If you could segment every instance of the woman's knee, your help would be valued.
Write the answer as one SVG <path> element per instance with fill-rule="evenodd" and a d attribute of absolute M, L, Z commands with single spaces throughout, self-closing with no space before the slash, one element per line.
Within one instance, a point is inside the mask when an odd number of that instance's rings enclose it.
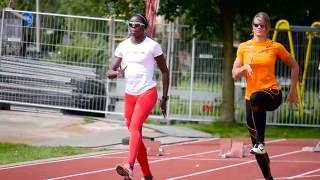
<path fill-rule="evenodd" d="M 137 133 L 141 134 L 142 132 L 142 125 L 140 124 L 131 122 L 130 127 L 129 125 L 129 129 L 130 133 Z"/>
<path fill-rule="evenodd" d="M 263 108 L 261 106 L 259 101 L 253 100 L 251 101 L 250 99 L 252 112 L 262 112 L 263 110 Z"/>
<path fill-rule="evenodd" d="M 256 92 L 254 93 L 250 96 L 250 102 L 251 108 L 253 112 L 259 112 L 264 111 L 263 108 L 263 103 L 266 103 L 264 102 L 263 102 L 263 98 L 261 96 L 260 92 Z"/>

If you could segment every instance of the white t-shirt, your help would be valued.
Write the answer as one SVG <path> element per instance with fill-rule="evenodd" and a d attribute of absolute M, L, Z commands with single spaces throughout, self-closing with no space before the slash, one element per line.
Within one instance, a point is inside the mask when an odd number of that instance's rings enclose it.
<path fill-rule="evenodd" d="M 153 80 L 153 76 L 156 63 L 154 58 L 162 54 L 163 54 L 161 47 L 157 42 L 147 37 L 146 37 L 144 41 L 139 44 L 132 43 L 130 37 L 119 44 L 115 51 L 115 56 L 122 58 L 122 68 L 126 67 L 125 72 L 125 76 L 126 88 L 125 92 L 131 95 L 139 95 L 152 88 L 156 86 L 155 80 Z"/>

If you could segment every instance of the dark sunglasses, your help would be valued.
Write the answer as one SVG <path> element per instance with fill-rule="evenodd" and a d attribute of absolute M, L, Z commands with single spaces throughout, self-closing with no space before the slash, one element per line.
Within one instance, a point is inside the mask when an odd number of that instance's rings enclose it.
<path fill-rule="evenodd" d="M 266 27 L 265 26 L 264 24 L 255 24 L 255 23 L 252 25 L 256 28 L 258 28 L 260 26 L 262 28 Z"/>
<path fill-rule="evenodd" d="M 142 26 L 142 27 L 146 26 L 142 23 L 138 22 L 130 22 L 128 23 L 129 27 L 134 28 L 138 28 Z"/>

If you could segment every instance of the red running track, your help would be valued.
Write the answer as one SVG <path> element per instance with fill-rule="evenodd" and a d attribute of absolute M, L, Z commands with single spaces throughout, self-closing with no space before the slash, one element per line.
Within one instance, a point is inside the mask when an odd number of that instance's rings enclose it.
<path fill-rule="evenodd" d="M 164 156 L 149 156 L 149 160 L 153 174 L 156 180 L 173 180 L 177 179 L 198 180 L 208 180 L 212 179 L 223 180 L 254 180 L 263 179 L 262 175 L 253 155 L 249 154 L 243 158 L 232 158 L 222 159 L 219 154 L 220 139 L 216 139 L 212 138 L 189 142 L 162 146 L 165 152 Z M 114 166 L 119 163 L 125 162 L 127 157 L 127 152 L 120 152 L 108 153 L 97 155 L 90 155 L 78 157 L 27 163 L 19 165 L 14 165 L 0 168 L 0 179 L 3 180 L 98 180 L 111 180 L 124 179 L 116 174 Z M 287 179 L 320 180 L 320 152 L 308 152 L 302 151 L 302 147 L 310 147 L 315 146 L 318 140 L 308 140 L 304 139 L 296 140 L 277 139 L 267 141 L 266 147 L 271 160 L 271 170 L 275 179 Z M 140 180 L 142 176 L 138 164 L 135 168 L 135 178 Z M 239 139 L 248 145 L 249 145 L 249 139 Z"/>

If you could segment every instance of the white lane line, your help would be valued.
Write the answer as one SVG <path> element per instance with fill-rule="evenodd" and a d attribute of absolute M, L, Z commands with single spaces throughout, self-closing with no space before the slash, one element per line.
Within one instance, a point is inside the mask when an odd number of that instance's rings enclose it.
<path fill-rule="evenodd" d="M 155 163 L 165 161 L 173 160 L 182 158 L 192 156 L 202 155 L 212 153 L 218 152 L 221 150 L 213 150 L 215 151 L 210 151 L 198 153 L 189 154 L 181 156 L 174 157 L 161 159 L 156 160 L 148 162 L 150 163 L 148 164 Z M 90 171 L 82 173 L 80 173 L 64 176 L 52 178 L 46 179 L 49 180 L 55 180 L 68 178 L 73 177 L 84 175 L 97 173 L 100 172 L 113 170 L 116 168 L 110 168 L 106 169 L 102 169 L 97 171 Z M 139 164 L 135 164 L 136 167 Z"/>
<path fill-rule="evenodd" d="M 293 179 L 302 177 L 306 175 L 313 174 L 311 173 L 319 172 L 320 171 L 320 167 L 319 169 L 317 169 L 303 173 L 298 175 L 289 177 L 288 179 Z"/>
<path fill-rule="evenodd" d="M 320 175 L 310 175 L 306 176 L 303 176 L 303 178 L 307 178 L 320 177 Z"/>
<path fill-rule="evenodd" d="M 250 161 L 239 163 L 231 165 L 221 167 L 207 170 L 206 171 L 202 171 L 195 173 L 185 175 L 176 177 L 168 178 L 167 180 L 183 179 L 184 178 L 198 175 L 212 172 L 233 167 L 239 166 L 251 163 L 256 162 L 256 160 L 250 160 Z M 294 151 L 290 152 L 277 155 L 271 156 L 270 155 L 270 159 L 271 159 L 275 158 L 289 155 L 299 153 L 304 151 L 300 150 L 297 150 L 299 151 Z"/>
<path fill-rule="evenodd" d="M 107 168 L 109 169 L 104 169 L 93 171 L 81 173 L 70 175 L 58 177 L 50 178 L 46 180 L 53 180 L 64 179 L 73 177 L 85 175 L 97 173 L 108 171 L 113 170 L 115 170 L 115 168 Z"/>
<path fill-rule="evenodd" d="M 91 174 L 102 172 L 113 170 L 116 168 L 106 168 L 108 169 L 103 169 L 95 171 L 90 171 L 81 173 L 73 174 L 65 176 L 58 177 L 46 179 L 49 180 L 55 180 L 69 178 L 79 176 Z M 198 155 L 201 155 L 211 153 L 218 152 L 221 150 L 213 150 L 215 151 L 210 151 L 198 153 L 196 153 L 180 156 L 175 157 L 167 158 L 151 161 L 148 163 L 153 163 L 165 161 L 177 159 L 187 157 Z M 207 140 L 193 141 L 194 144 L 196 142 L 203 142 L 215 140 L 217 140 L 220 138 L 214 138 L 210 140 Z M 185 143 L 178 144 L 176 145 L 187 144 L 191 144 L 192 142 L 189 142 Z"/>
<path fill-rule="evenodd" d="M 191 154 L 180 156 L 175 157 L 167 158 L 151 161 L 148 163 L 154 163 L 159 162 L 172 160 L 189 157 L 192 156 L 201 155 L 211 153 L 219 152 L 220 150 L 219 148 L 218 150 L 203 152 L 199 153 Z M 102 172 L 113 170 L 116 168 L 109 168 L 107 169 L 103 169 L 96 171 L 90 171 L 81 173 L 73 174 L 65 176 L 58 177 L 46 179 L 49 180 L 55 180 L 62 179 L 79 176 L 84 175 L 92 174 Z M 219 138 L 211 138 L 213 139 L 209 139 L 197 141 L 188 142 L 179 144 L 176 145 L 186 144 L 190 144 L 198 142 L 204 142 L 208 141 L 219 140 Z M 268 141 L 265 143 L 273 143 L 277 142 L 286 141 L 286 139 L 278 139 L 276 140 Z M 135 167 L 137 165 L 136 163 Z"/>
<path fill-rule="evenodd" d="M 15 165 L 3 167 L 0 167 L 0 171 L 3 170 L 18 168 L 23 167 L 33 166 L 47 164 L 55 163 L 64 162 L 75 160 L 79 160 L 84 159 L 102 157 L 100 156 L 105 156 L 117 154 L 127 153 L 128 152 L 127 150 L 125 151 L 116 152 L 110 153 L 106 153 L 95 155 L 90 155 L 88 156 L 84 155 L 80 157 L 68 158 L 61 159 L 48 161 L 35 162 L 24 164 Z M 180 145 L 189 144 L 193 143 L 210 141 L 220 139 L 218 138 L 208 138 L 210 139 L 205 139 L 194 141 L 180 143 L 165 145 L 162 147 L 176 146 Z"/>
<path fill-rule="evenodd" d="M 249 158 L 217 158 L 179 158 L 179 160 L 192 161 L 236 161 L 240 162 L 247 161 Z M 274 162 L 283 163 L 291 163 L 298 164 L 302 163 L 311 164 L 320 164 L 320 161 L 308 161 L 292 160 L 274 160 L 271 162 L 276 163 Z M 148 159 L 160 159 L 158 158 L 149 158 L 148 156 Z M 246 157 L 248 157 L 247 155 Z"/>
<path fill-rule="evenodd" d="M 304 179 L 309 178 L 320 177 L 320 175 L 310 175 L 306 176 L 301 176 L 293 178 L 295 179 L 301 179 L 306 180 Z M 277 178 L 273 178 L 276 180 L 287 180 L 291 177 L 275 177 Z M 264 179 L 254 179 L 257 180 L 266 180 Z"/>
<path fill-rule="evenodd" d="M 286 139 L 276 139 L 274 140 L 269 140 L 265 142 L 267 144 L 281 142 L 288 140 Z"/>
<path fill-rule="evenodd" d="M 181 176 L 173 177 L 166 179 L 169 180 L 182 179 L 188 177 L 199 175 L 212 172 L 225 169 L 233 167 L 235 167 L 256 162 L 256 160 L 250 160 L 250 161 L 234 164 L 226 166 L 223 166 L 218 168 L 210 169 L 205 171 L 201 171 L 196 173 L 189 174 Z M 277 155 L 275 156 L 271 156 L 270 159 L 272 158 L 284 156 L 293 154 L 303 152 L 300 150 L 298 151 L 294 151 L 282 154 Z"/>
<path fill-rule="evenodd" d="M 106 168 L 108 169 L 103 169 L 95 171 L 90 171 L 82 173 L 73 174 L 65 176 L 63 176 L 52 178 L 46 179 L 49 180 L 53 180 L 64 179 L 78 176 L 92 174 L 102 172 L 113 170 L 115 170 L 115 168 Z M 150 163 L 148 164 L 155 163 L 165 161 L 173 160 L 182 158 L 192 156 L 207 154 L 212 153 L 218 152 L 221 150 L 213 150 L 215 151 L 210 151 L 198 153 L 190 154 L 185 155 L 181 156 L 174 157 L 161 159 L 148 162 Z M 137 166 L 137 164 L 134 165 Z"/>
<path fill-rule="evenodd" d="M 179 143 L 172 144 L 164 145 L 162 147 L 177 146 L 181 145 L 190 144 L 198 143 L 216 140 L 218 140 L 221 138 L 207 138 L 209 139 L 204 139 L 193 141 L 191 141 Z"/>
<path fill-rule="evenodd" d="M 272 162 L 288 163 L 301 163 L 316 164 L 320 164 L 320 161 L 305 160 L 274 160 Z"/>

